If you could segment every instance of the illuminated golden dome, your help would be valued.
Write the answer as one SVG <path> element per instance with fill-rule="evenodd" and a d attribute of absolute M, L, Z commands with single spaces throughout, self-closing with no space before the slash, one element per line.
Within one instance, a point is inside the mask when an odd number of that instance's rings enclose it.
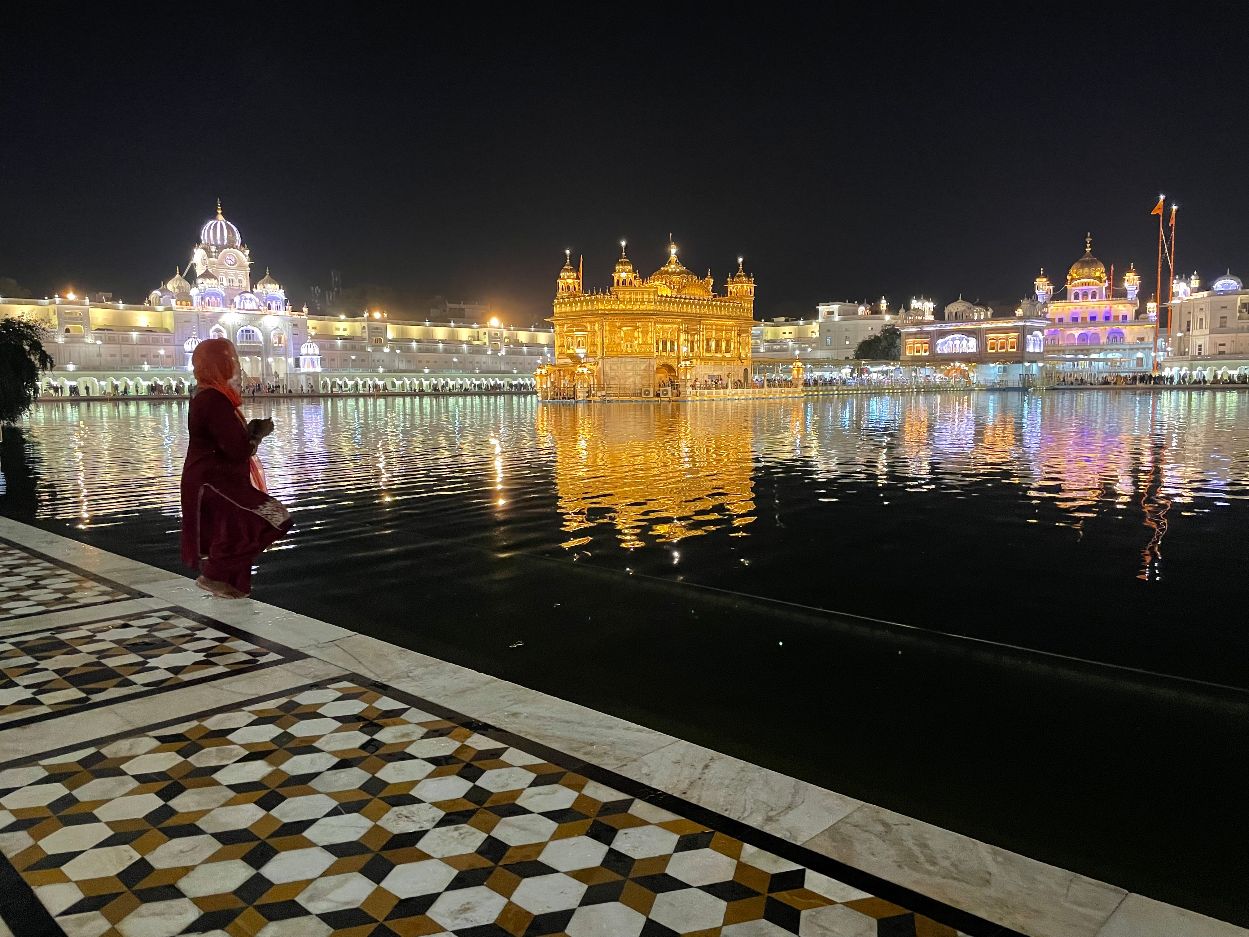
<path fill-rule="evenodd" d="M 1070 286 L 1093 285 L 1104 285 L 1107 281 L 1107 273 L 1104 264 L 1091 253 L 1091 233 L 1086 238 L 1086 247 L 1085 254 L 1070 267 L 1066 283 Z"/>
<path fill-rule="evenodd" d="M 621 241 L 621 256 L 617 261 L 614 270 L 615 276 L 630 276 L 634 274 L 635 270 L 634 266 L 631 261 L 627 258 L 625 241 Z"/>
<path fill-rule="evenodd" d="M 582 293 L 581 271 L 572 267 L 571 262 L 570 250 L 565 250 L 566 261 L 559 273 L 557 280 L 557 296 L 576 296 Z"/>
<path fill-rule="evenodd" d="M 710 278 L 705 280 L 694 274 L 679 261 L 677 247 L 670 239 L 669 260 L 646 280 L 647 284 L 659 287 L 661 295 L 665 293 L 693 295 L 710 295 Z"/>

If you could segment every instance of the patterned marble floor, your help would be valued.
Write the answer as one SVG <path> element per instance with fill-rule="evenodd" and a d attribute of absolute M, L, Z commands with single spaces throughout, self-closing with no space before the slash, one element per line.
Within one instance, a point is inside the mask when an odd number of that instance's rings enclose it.
<path fill-rule="evenodd" d="M 28 551 L 0 541 L 0 621 L 120 600 L 138 594 L 119 585 L 98 580 Z"/>
<path fill-rule="evenodd" d="M 682 934 L 704 937 L 955 937 L 956 931 L 794 860 L 750 843 L 749 833 L 698 815 L 698 809 L 543 749 L 361 678 L 339 679 L 0 770 L 0 914 L 18 936 L 153 937 L 182 934 L 240 937 L 396 937 L 456 934 L 465 937 L 665 937 Z"/>
<path fill-rule="evenodd" d="M 0 638 L 0 727 L 189 684 L 291 659 L 291 655 L 242 636 L 219 623 L 193 619 L 186 614 L 167 610 L 134 613 L 85 624 L 57 627 Z"/>

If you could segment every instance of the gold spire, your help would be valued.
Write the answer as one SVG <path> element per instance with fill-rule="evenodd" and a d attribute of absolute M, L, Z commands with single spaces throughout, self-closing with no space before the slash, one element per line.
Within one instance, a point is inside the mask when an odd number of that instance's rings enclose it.
<path fill-rule="evenodd" d="M 669 238 L 669 245 L 670 259 L 675 260 L 677 256 L 678 250 L 673 237 L 673 235 L 670 231 Z"/>
<path fill-rule="evenodd" d="M 220 197 L 217 198 L 216 212 L 216 216 L 218 220 L 223 220 L 222 207 L 222 203 Z"/>
<path fill-rule="evenodd" d="M 744 270 L 743 266 L 744 262 L 744 256 L 739 255 L 737 259 L 739 264 L 737 273 L 744 275 Z"/>
<path fill-rule="evenodd" d="M 1091 254 L 1091 231 L 1086 234 L 1086 254 Z"/>
<path fill-rule="evenodd" d="M 620 241 L 621 251 L 621 259 L 627 259 L 626 246 L 627 248 L 627 240 L 623 239 Z"/>

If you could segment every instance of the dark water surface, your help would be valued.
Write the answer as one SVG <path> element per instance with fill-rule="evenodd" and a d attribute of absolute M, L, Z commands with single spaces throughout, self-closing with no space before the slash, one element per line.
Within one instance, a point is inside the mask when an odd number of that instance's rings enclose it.
<path fill-rule="evenodd" d="M 273 414 L 279 430 L 265 445 L 272 491 L 296 512 L 297 532 L 261 560 L 255 597 L 569 698 L 1015 850 L 1226 919 L 1249 924 L 1249 813 L 1244 802 L 1249 726 L 1249 622 L 1244 595 L 1249 562 L 1249 392 L 1092 391 L 809 398 L 802 401 L 544 407 L 527 398 L 401 398 L 260 402 L 249 415 Z M 3 444 L 3 512 L 169 569 L 177 568 L 177 486 L 185 434 L 185 405 L 177 402 L 43 404 Z"/>

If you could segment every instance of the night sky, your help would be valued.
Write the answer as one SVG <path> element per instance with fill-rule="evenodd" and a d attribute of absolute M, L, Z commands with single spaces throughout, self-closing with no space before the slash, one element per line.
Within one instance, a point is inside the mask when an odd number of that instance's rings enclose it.
<path fill-rule="evenodd" d="M 1180 202 L 1179 267 L 1210 277 L 1229 268 L 1249 277 L 1247 75 L 1243 51 L 1224 31 L 1235 7 L 1184 8 L 1170 21 L 1138 6 L 1113 16 L 1093 5 L 1063 9 L 1001 5 L 993 19 L 886 7 L 810 20 L 724 6 L 686 17 L 664 6 L 614 7 L 610 22 L 577 5 L 534 6 L 525 19 L 503 20 L 474 4 L 451 16 L 424 4 L 402 7 L 283 7 L 284 16 L 247 4 L 198 14 L 181 5 L 133 18 L 109 6 L 93 21 L 68 8 L 44 20 L 9 11 L 0 77 L 0 272 L 40 296 L 75 283 L 137 301 L 182 263 L 219 195 L 252 251 L 257 279 L 269 265 L 298 304 L 336 268 L 345 286 L 379 284 L 412 298 L 486 299 L 520 322 L 545 316 L 565 246 L 584 256 L 588 287 L 607 286 L 620 237 L 644 273 L 661 265 L 670 230 L 688 267 L 722 281 L 740 252 L 759 281 L 757 316 L 807 313 L 820 300 L 928 296 L 1012 303 L 1026 292 L 1040 264 L 1059 282 L 1091 229 L 1096 253 L 1121 276 L 1132 259 L 1153 291 L 1156 221 L 1148 214 L 1161 190 Z"/>

